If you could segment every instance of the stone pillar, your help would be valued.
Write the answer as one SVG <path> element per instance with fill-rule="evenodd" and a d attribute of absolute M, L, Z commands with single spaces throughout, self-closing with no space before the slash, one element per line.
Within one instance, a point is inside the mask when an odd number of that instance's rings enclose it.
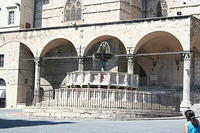
<path fill-rule="evenodd" d="M 180 106 L 181 110 L 183 110 L 187 109 L 191 107 L 190 96 L 190 74 L 191 76 L 190 70 L 191 72 L 190 68 L 191 62 L 191 58 L 189 53 L 185 53 L 187 54 L 184 54 L 184 58 L 183 71 L 183 99 Z"/>
<path fill-rule="evenodd" d="M 127 90 L 124 91 L 124 96 L 122 100 L 122 101 L 126 102 L 127 100 Z"/>
<path fill-rule="evenodd" d="M 80 57 L 78 67 L 78 71 L 82 71 L 81 72 L 84 70 L 84 60 L 85 59 L 81 58 Z"/>
<path fill-rule="evenodd" d="M 130 57 L 129 55 L 128 60 L 128 70 L 127 70 L 129 74 L 134 74 L 134 57 Z"/>
<path fill-rule="evenodd" d="M 135 95 L 134 96 L 134 102 L 138 102 L 137 98 L 138 99 L 137 97 L 139 96 L 137 94 L 139 93 L 136 91 L 134 91 Z"/>
<path fill-rule="evenodd" d="M 39 95 L 40 83 L 40 61 L 39 57 L 36 57 L 34 61 L 35 61 L 35 74 L 34 89 L 34 98 L 33 102 L 35 103 L 39 102 L 39 97 L 40 93 Z"/>

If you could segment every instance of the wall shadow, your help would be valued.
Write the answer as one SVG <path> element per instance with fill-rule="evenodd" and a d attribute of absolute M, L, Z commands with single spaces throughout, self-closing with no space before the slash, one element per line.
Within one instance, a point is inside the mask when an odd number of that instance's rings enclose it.
<path fill-rule="evenodd" d="M 35 126 L 48 125 L 52 125 L 67 124 L 74 124 L 77 122 L 60 122 L 44 121 L 36 121 L 20 120 L 14 120 L 4 119 L 0 119 L 0 129 L 12 128 L 17 127 L 24 127 Z"/>

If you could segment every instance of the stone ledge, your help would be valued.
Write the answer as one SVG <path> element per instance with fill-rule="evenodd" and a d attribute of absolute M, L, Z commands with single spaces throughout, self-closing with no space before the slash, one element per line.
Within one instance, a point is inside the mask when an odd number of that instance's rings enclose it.
<path fill-rule="evenodd" d="M 154 110 L 139 110 L 111 109 L 98 109 L 78 108 L 67 108 L 49 107 L 28 107 L 30 108 L 25 108 L 23 111 L 27 116 L 32 117 L 43 117 L 47 118 L 64 119 L 78 119 L 95 120 L 99 119 L 106 120 L 129 120 L 148 119 L 161 119 L 165 118 L 166 119 L 170 117 L 174 117 L 177 118 L 177 116 L 181 116 L 181 113 L 177 112 L 164 111 Z"/>

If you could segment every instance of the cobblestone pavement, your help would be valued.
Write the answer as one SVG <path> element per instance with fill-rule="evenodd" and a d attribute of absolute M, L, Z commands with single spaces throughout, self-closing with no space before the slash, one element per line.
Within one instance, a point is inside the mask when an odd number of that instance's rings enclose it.
<path fill-rule="evenodd" d="M 13 115 L 8 115 L 11 114 L 20 114 L 21 110 L 16 110 L 0 109 L 0 133 L 183 133 L 183 125 L 186 121 L 184 119 L 174 120 L 148 120 L 126 121 L 113 121 L 93 120 L 89 121 L 83 120 L 48 120 L 28 119 L 23 117 L 19 115 L 17 117 L 13 117 Z"/>

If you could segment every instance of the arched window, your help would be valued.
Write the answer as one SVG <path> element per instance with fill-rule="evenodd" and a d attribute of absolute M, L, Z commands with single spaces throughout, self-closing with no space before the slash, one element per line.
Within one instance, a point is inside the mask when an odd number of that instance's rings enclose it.
<path fill-rule="evenodd" d="M 82 14 L 81 4 L 80 0 L 68 0 L 66 3 L 64 14 L 64 21 L 72 21 L 81 20 Z"/>
<path fill-rule="evenodd" d="M 2 79 L 0 79 L 0 87 L 2 87 L 6 86 L 6 84 L 4 80 Z"/>
<path fill-rule="evenodd" d="M 156 13 L 156 17 L 160 17 L 167 16 L 168 12 L 168 9 L 166 0 L 159 0 L 158 5 L 157 3 Z"/>

